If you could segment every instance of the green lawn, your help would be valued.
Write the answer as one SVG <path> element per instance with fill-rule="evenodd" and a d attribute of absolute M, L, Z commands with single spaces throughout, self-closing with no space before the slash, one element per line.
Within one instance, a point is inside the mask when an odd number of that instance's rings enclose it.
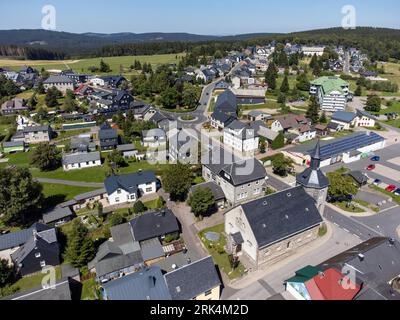
<path fill-rule="evenodd" d="M 45 202 L 48 207 L 52 207 L 57 205 L 61 203 L 72 199 L 76 196 L 81 194 L 95 190 L 95 188 L 82 187 L 76 186 L 72 186 L 57 184 L 42 183 L 43 187 L 43 193 L 46 198 Z"/>
<path fill-rule="evenodd" d="M 267 101 L 263 104 L 249 105 L 241 105 L 240 108 L 242 110 L 249 110 L 266 109 L 270 109 L 274 110 L 279 108 L 279 106 L 277 102 L 275 101 Z"/>
<path fill-rule="evenodd" d="M 81 300 L 98 300 L 99 295 L 98 294 L 98 286 L 94 278 L 91 279 L 86 281 L 85 280 L 82 284 L 82 287 Z"/>
<path fill-rule="evenodd" d="M 379 187 L 374 185 L 370 185 L 370 188 L 374 189 L 374 190 L 382 193 L 387 196 L 391 197 L 393 200 L 399 204 L 400 204 L 400 196 L 397 196 L 393 193 L 387 191 Z"/>
<path fill-rule="evenodd" d="M 203 230 L 198 235 L 201 240 L 208 251 L 213 258 L 214 261 L 218 266 L 222 273 L 223 272 L 231 279 L 239 278 L 244 274 L 245 270 L 244 266 L 241 263 L 236 269 L 232 270 L 228 255 L 225 251 L 224 248 L 226 241 L 224 234 L 223 235 L 224 229 L 224 225 L 222 224 L 217 226 Z M 211 242 L 204 237 L 207 232 L 214 232 L 220 234 L 220 240 L 217 242 Z"/>
<path fill-rule="evenodd" d="M 65 140 L 74 136 L 78 136 L 82 134 L 89 133 L 90 131 L 89 127 L 84 129 L 81 129 L 64 131 L 60 131 L 57 137 L 53 140 L 51 141 L 58 142 L 64 140 Z"/>
<path fill-rule="evenodd" d="M 18 290 L 16 291 L 21 292 L 36 288 L 37 287 L 41 287 L 42 281 L 42 280 L 47 274 L 46 274 L 39 273 L 32 276 L 22 278 L 10 286 L 12 290 Z M 61 268 L 62 267 L 59 266 L 55 267 L 56 271 L 56 278 L 57 280 L 61 279 Z"/>
<path fill-rule="evenodd" d="M 361 213 L 365 212 L 364 210 L 351 204 L 350 205 L 348 208 L 347 203 L 348 202 L 338 202 L 334 204 L 336 205 L 336 206 L 345 211 L 353 213 Z"/>

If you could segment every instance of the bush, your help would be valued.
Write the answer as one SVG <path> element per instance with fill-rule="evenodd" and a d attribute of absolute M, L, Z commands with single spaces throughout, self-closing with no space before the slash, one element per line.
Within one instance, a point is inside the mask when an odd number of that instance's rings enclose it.
<path fill-rule="evenodd" d="M 164 242 L 166 243 L 170 243 L 174 241 L 179 240 L 180 236 L 179 233 L 175 233 L 173 234 L 169 234 L 165 236 Z"/>
<path fill-rule="evenodd" d="M 120 214 L 114 214 L 110 217 L 109 221 L 112 228 L 113 227 L 122 224 L 126 222 L 126 219 Z"/>
<path fill-rule="evenodd" d="M 139 214 L 145 212 L 147 209 L 143 203 L 143 202 L 139 200 L 140 201 L 135 202 L 135 204 L 133 206 L 133 210 L 134 214 Z"/>

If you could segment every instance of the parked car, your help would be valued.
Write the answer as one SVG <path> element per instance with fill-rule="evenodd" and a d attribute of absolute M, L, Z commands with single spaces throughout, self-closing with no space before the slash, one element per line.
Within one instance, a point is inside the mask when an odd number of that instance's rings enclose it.
<path fill-rule="evenodd" d="M 372 171 L 375 170 L 376 166 L 372 164 L 370 165 L 366 168 L 368 171 Z"/>
<path fill-rule="evenodd" d="M 398 188 L 394 185 L 389 185 L 386 189 L 386 191 L 391 192 L 393 192 Z"/>
<path fill-rule="evenodd" d="M 372 160 L 370 161 L 379 162 L 381 158 L 379 156 L 375 156 L 370 159 Z"/>
<path fill-rule="evenodd" d="M 379 179 L 375 179 L 373 183 L 373 185 L 378 186 L 383 182 Z"/>
<path fill-rule="evenodd" d="M 396 196 L 400 196 L 400 188 L 398 188 L 398 189 L 394 191 L 394 193 Z"/>

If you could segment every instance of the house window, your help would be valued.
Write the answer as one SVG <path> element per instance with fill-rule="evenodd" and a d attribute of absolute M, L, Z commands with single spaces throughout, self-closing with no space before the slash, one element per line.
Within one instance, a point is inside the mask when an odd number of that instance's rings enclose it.
<path fill-rule="evenodd" d="M 121 192 L 121 189 L 118 189 L 117 192 L 117 194 L 121 194 L 122 190 Z"/>
<path fill-rule="evenodd" d="M 146 190 L 147 194 L 148 193 L 153 191 L 152 187 L 148 188 Z"/>
<path fill-rule="evenodd" d="M 212 294 L 212 290 L 209 290 L 205 292 L 205 296 L 208 296 Z"/>
<path fill-rule="evenodd" d="M 41 261 L 40 264 L 40 265 L 42 268 L 46 266 L 46 262 L 45 261 Z"/>
<path fill-rule="evenodd" d="M 35 258 L 40 258 L 41 256 L 40 252 L 36 252 L 38 253 L 35 253 Z"/>
<path fill-rule="evenodd" d="M 120 200 L 119 197 L 116 197 L 115 199 L 115 203 L 116 201 L 117 203 L 121 201 Z"/>
<path fill-rule="evenodd" d="M 133 200 L 136 198 L 135 195 L 131 195 L 130 199 Z"/>

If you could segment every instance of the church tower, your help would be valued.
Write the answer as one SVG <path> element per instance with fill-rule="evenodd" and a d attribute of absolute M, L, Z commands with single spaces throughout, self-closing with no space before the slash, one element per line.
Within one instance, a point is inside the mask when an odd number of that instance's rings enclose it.
<path fill-rule="evenodd" d="M 321 150 L 319 139 L 315 148 L 311 153 L 311 160 L 310 167 L 306 169 L 303 173 L 297 175 L 296 180 L 298 186 L 303 186 L 306 192 L 315 199 L 317 207 L 321 215 L 323 215 L 326 203 L 328 193 L 329 181 L 328 179 L 320 169 L 321 157 L 320 152 L 320 148 Z"/>

